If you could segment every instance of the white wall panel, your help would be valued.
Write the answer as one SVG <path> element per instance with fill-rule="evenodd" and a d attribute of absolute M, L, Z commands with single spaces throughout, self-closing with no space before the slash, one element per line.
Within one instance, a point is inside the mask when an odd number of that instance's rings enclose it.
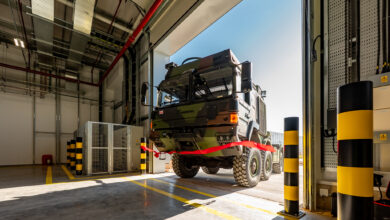
<path fill-rule="evenodd" d="M 61 151 L 62 152 L 60 157 L 61 159 L 61 163 L 66 163 L 67 160 L 66 155 L 66 149 L 67 141 L 71 141 L 69 140 L 73 139 L 73 135 L 69 134 L 62 134 L 61 137 L 60 145 Z"/>
<path fill-rule="evenodd" d="M 53 154 L 53 159 L 55 162 L 55 102 L 55 95 L 48 94 L 43 98 L 36 97 L 36 128 L 37 134 L 36 132 L 35 151 L 35 160 L 37 164 L 41 164 L 42 155 L 47 154 Z M 40 132 L 52 132 L 51 134 L 39 133 Z"/>
<path fill-rule="evenodd" d="M 52 132 L 56 131 L 55 130 L 55 100 L 53 95 L 46 95 L 45 98 L 36 98 L 36 127 L 37 131 Z"/>
<path fill-rule="evenodd" d="M 39 133 L 37 134 L 36 135 L 36 141 L 35 150 L 36 148 L 35 155 L 35 160 L 37 164 L 41 164 L 42 155 L 49 154 L 53 155 L 53 159 L 54 161 L 56 160 L 55 155 L 55 135 L 53 134 L 47 134 Z"/>
<path fill-rule="evenodd" d="M 0 93 L 0 165 L 32 164 L 32 138 L 33 140 L 32 131 L 33 126 L 32 124 L 33 120 L 32 107 L 32 97 L 21 95 L 15 95 Z"/>
<path fill-rule="evenodd" d="M 78 125 L 78 105 L 77 100 L 76 98 L 62 97 L 61 100 L 61 133 L 69 133 L 73 132 L 77 129 Z"/>

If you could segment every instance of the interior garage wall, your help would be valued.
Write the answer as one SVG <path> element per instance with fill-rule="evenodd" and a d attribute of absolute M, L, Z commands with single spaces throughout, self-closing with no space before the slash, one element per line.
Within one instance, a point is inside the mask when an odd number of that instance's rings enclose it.
<path fill-rule="evenodd" d="M 0 92 L 0 140 L 2 140 L 0 146 L 0 165 L 12 165 L 33 164 L 33 108 L 33 97 L 25 95 Z M 60 141 L 61 163 L 66 162 L 66 142 L 73 137 L 73 132 L 78 128 L 77 98 L 61 97 L 61 116 L 56 116 L 54 95 L 46 95 L 46 98 L 36 98 L 36 118 L 35 153 L 35 160 L 36 164 L 41 164 L 41 155 L 46 154 L 55 155 L 56 147 L 56 137 L 55 133 L 56 117 L 60 122 L 61 131 Z M 97 104 L 84 103 L 80 105 L 80 123 L 84 123 L 89 120 L 97 121 Z"/>
<path fill-rule="evenodd" d="M 8 94 L 0 92 L 0 141 L 1 139 L 0 148 L 0 165 L 32 164 L 33 160 L 32 155 L 33 155 L 32 146 L 33 135 L 32 131 L 33 123 L 33 114 L 32 109 L 33 103 L 31 97 L 20 95 Z"/>
<path fill-rule="evenodd" d="M 55 162 L 66 163 L 66 142 L 73 137 L 73 132 L 81 125 L 90 120 L 94 121 L 98 121 L 98 89 L 87 85 L 80 85 L 80 102 L 77 98 L 77 84 L 61 81 L 61 93 L 66 94 L 70 91 L 73 97 L 58 95 L 58 103 L 56 106 L 56 97 L 54 87 L 56 80 L 45 77 L 35 76 L 36 80 L 35 83 L 45 84 L 48 87 L 36 86 L 29 87 L 24 84 L 27 80 L 33 82 L 34 74 L 4 68 L 0 68 L 0 166 L 9 165 L 40 164 L 42 154 L 52 154 Z M 26 66 L 22 58 L 21 50 L 12 45 L 1 44 L 0 57 L 0 62 L 22 67 Z M 81 66 L 79 71 L 81 79 L 88 81 L 90 76 L 90 67 Z M 59 162 L 56 159 L 56 150 L 60 156 Z M 35 118 L 34 115 L 34 98 L 35 100 Z M 35 120 L 35 133 L 34 130 L 34 118 Z M 56 133 L 59 132 L 58 140 Z"/>
<path fill-rule="evenodd" d="M 329 52 L 328 58 L 329 62 L 327 66 L 328 72 L 326 79 L 328 83 L 325 91 L 326 95 L 325 101 L 324 118 L 326 119 L 327 108 L 331 109 L 335 109 L 337 105 L 337 88 L 342 85 L 346 84 L 348 80 L 345 67 L 346 63 L 346 54 L 348 51 L 346 48 L 345 37 L 346 33 L 345 8 L 345 2 L 336 0 L 327 0 L 328 4 L 328 27 L 329 35 L 327 44 Z M 377 26 L 377 1 L 365 0 L 360 0 L 360 34 L 361 38 L 360 42 L 360 76 L 361 80 L 366 80 L 371 76 L 376 74 L 377 51 L 381 49 L 378 46 L 378 39 L 377 35 L 378 31 Z M 336 172 L 337 162 L 337 155 L 333 150 L 333 142 L 331 136 L 330 138 L 325 138 L 323 157 L 325 170 Z M 380 2 L 379 9 L 380 13 L 382 13 L 382 6 Z M 383 59 L 380 55 L 380 65 Z M 382 21 L 379 25 L 382 26 Z"/>

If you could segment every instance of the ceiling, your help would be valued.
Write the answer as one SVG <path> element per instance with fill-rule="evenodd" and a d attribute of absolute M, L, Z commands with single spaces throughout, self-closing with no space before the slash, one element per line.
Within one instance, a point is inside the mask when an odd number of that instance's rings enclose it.
<path fill-rule="evenodd" d="M 153 2 L 152 0 L 46 0 L 0 0 L 0 41 L 14 45 L 13 39 L 18 38 L 25 42 L 28 47 L 30 55 L 38 57 L 38 64 L 40 68 L 55 66 L 62 66 L 69 69 L 76 69 L 82 64 L 104 69 L 111 63 L 113 59 L 142 18 Z M 25 49 L 25 62 L 28 66 L 28 54 Z M 89 16 L 91 17 L 89 26 L 85 22 Z"/>
<path fill-rule="evenodd" d="M 63 69 L 77 75 L 79 68 L 83 65 L 92 66 L 91 75 L 96 74 L 101 70 L 107 69 L 154 2 L 154 0 L 0 0 L 0 41 L 14 46 L 14 37 L 25 42 L 26 48 L 22 49 L 23 59 L 19 59 L 18 65 L 43 70 Z M 150 31 L 150 41 L 160 51 L 170 56 L 240 2 L 242 0 L 164 0 L 145 28 Z"/>

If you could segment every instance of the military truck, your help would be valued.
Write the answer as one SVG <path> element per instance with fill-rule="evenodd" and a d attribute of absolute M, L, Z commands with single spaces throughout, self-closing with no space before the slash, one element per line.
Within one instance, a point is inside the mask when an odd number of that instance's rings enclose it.
<path fill-rule="evenodd" d="M 180 66 L 174 63 L 170 63 L 166 65 L 167 72 L 164 80 L 158 85 L 157 106 L 153 109 L 150 135 L 150 139 L 160 152 L 175 152 L 202 150 L 212 147 L 240 141 L 247 140 L 267 145 L 271 145 L 270 134 L 266 128 L 266 106 L 264 102 L 265 92 L 259 86 L 252 83 L 251 73 L 252 67 L 250 62 L 240 63 L 230 49 L 202 58 L 195 57 L 184 60 Z M 270 152 L 241 146 L 236 146 L 211 153 L 199 155 L 184 155 L 175 153 L 172 157 L 173 170 L 179 177 L 186 178 L 194 177 L 201 167 L 206 174 L 216 174 L 220 168 L 233 169 L 235 181 L 240 185 L 248 187 L 256 186 L 260 180 L 266 180 L 271 176 L 273 166 L 280 165 L 280 151 L 277 151 L 277 157 Z M 145 100 L 145 95 L 148 88 L 146 83 L 142 85 L 142 99 Z"/>

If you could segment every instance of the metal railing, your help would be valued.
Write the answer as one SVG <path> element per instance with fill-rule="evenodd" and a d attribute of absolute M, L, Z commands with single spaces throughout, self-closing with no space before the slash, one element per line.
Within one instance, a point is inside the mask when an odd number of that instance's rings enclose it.
<path fill-rule="evenodd" d="M 143 128 L 141 127 L 119 124 L 88 121 L 74 133 L 74 137 L 82 137 L 84 142 L 83 145 L 83 171 L 86 175 L 103 174 L 111 174 L 121 172 L 126 172 L 139 171 L 139 167 L 140 161 L 139 157 L 140 153 L 140 139 L 143 134 Z"/>

